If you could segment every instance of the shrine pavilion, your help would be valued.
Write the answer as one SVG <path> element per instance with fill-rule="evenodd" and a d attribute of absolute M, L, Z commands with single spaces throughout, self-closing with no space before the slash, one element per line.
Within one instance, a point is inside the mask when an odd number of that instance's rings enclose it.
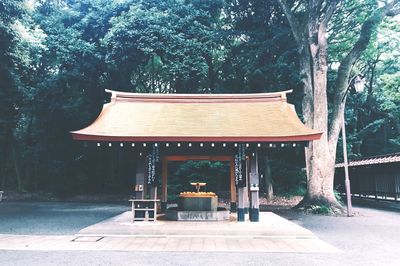
<path fill-rule="evenodd" d="M 298 145 L 307 145 L 309 141 L 318 140 L 323 133 L 306 127 L 299 119 L 292 104 L 287 103 L 286 95 L 292 91 L 249 94 L 145 94 L 108 91 L 111 95 L 111 101 L 105 104 L 98 118 L 86 128 L 71 132 L 74 140 L 93 141 L 98 146 L 113 146 L 130 147 L 136 151 L 136 157 L 131 160 L 137 164 L 134 187 L 137 199 L 147 196 L 161 199 L 161 208 L 164 212 L 167 208 L 168 184 L 168 162 L 173 161 L 204 160 L 230 162 L 230 193 L 231 211 L 237 211 L 237 221 L 244 221 L 248 211 L 250 221 L 259 221 L 259 175 L 257 157 L 260 151 L 277 147 L 294 147 Z M 157 192 L 157 184 L 161 184 L 161 193 Z"/>

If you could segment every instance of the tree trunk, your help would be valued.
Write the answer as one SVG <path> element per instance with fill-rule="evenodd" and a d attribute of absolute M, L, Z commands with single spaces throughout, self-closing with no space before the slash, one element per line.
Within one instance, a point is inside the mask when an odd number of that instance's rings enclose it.
<path fill-rule="evenodd" d="M 22 169 L 21 171 L 20 160 L 19 155 L 16 148 L 17 148 L 15 143 L 10 146 L 12 146 L 12 150 L 13 162 L 15 170 L 17 183 L 17 187 L 18 191 L 22 191 L 24 189 L 23 184 Z"/>
<path fill-rule="evenodd" d="M 333 192 L 334 166 L 335 162 L 336 148 L 332 152 L 329 148 L 327 129 L 328 116 L 326 92 L 326 86 L 324 89 L 323 85 L 326 81 L 326 69 L 317 69 L 315 76 L 313 99 L 314 113 L 305 115 L 305 117 L 309 117 L 313 119 L 313 123 L 307 122 L 306 123 L 316 130 L 324 132 L 319 140 L 312 141 L 305 149 L 306 158 L 307 180 L 307 193 L 306 195 L 298 207 L 309 207 L 315 205 L 326 205 L 336 209 L 341 209 L 341 205 L 337 202 Z M 309 110 L 303 110 L 304 114 Z"/>
<path fill-rule="evenodd" d="M 299 205 L 299 207 L 309 207 L 315 205 L 326 205 L 335 208 L 341 209 L 341 205 L 337 202 L 333 192 L 333 188 L 335 156 L 332 156 L 328 150 L 327 139 L 323 140 L 315 141 L 305 150 L 308 154 L 306 163 L 309 174 L 307 176 L 307 191 L 306 195 Z"/>
<path fill-rule="evenodd" d="M 33 189 L 36 193 L 38 190 L 38 174 L 39 164 L 39 160 L 37 157 L 34 162 L 34 167 L 32 181 L 33 179 Z"/>
<path fill-rule="evenodd" d="M 269 200 L 273 198 L 273 185 L 271 171 L 271 166 L 268 154 L 266 154 L 264 158 L 265 158 L 265 165 L 264 176 L 265 180 L 266 198 Z"/>
<path fill-rule="evenodd" d="M 6 177 L 6 163 L 7 163 L 5 155 L 1 157 L 3 158 L 2 159 L 0 163 L 0 178 L 1 176 L 0 190 L 4 190 L 6 185 L 7 178 Z M 4 147 L 3 151 L 7 151 L 5 147 Z"/>
<path fill-rule="evenodd" d="M 215 74 L 213 62 L 212 55 L 206 54 L 205 53 L 204 57 L 208 67 L 208 74 L 207 79 L 208 77 L 209 92 L 213 92 L 215 89 L 215 81 L 216 83 L 215 76 L 216 76 Z"/>
<path fill-rule="evenodd" d="M 3 151 L 0 158 L 0 175 L 1 179 L 0 190 L 4 190 L 7 182 L 7 177 L 6 168 L 7 170 L 8 157 L 7 155 L 9 151 L 8 148 L 8 140 L 7 142 L 8 136 L 5 136 L 5 138 L 4 145 L 2 145 L 1 150 Z"/>
<path fill-rule="evenodd" d="M 308 208 L 315 205 L 324 205 L 328 206 L 332 209 L 342 211 L 343 209 L 334 196 L 333 184 L 334 179 L 336 147 L 333 152 L 329 147 L 328 132 L 328 113 L 327 90 L 327 49 L 326 28 L 321 23 L 318 27 L 310 24 L 307 42 L 308 44 L 308 52 L 305 47 L 300 55 L 301 56 L 300 63 L 302 67 L 304 87 L 303 110 L 303 115 L 307 126 L 319 131 L 324 132 L 319 140 L 312 141 L 305 149 L 305 153 L 307 174 L 307 194 L 298 206 Z"/>

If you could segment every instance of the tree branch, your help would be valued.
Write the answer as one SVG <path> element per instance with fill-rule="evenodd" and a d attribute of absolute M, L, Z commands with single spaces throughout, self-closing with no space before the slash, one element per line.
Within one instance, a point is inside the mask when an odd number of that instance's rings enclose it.
<path fill-rule="evenodd" d="M 335 84 L 336 90 L 334 101 L 334 107 L 331 124 L 329 130 L 329 141 L 330 145 L 336 145 L 336 141 L 339 135 L 341 127 L 340 119 L 343 119 L 343 113 L 344 103 L 340 102 L 346 90 L 352 66 L 367 47 L 369 43 L 374 30 L 382 21 L 384 17 L 391 13 L 393 9 L 400 1 L 400 0 L 394 0 L 373 12 L 369 18 L 362 25 L 359 37 L 353 47 L 340 64 Z"/>
<path fill-rule="evenodd" d="M 327 24 L 328 24 L 335 11 L 340 0 L 332 0 L 327 7 L 326 10 L 325 14 L 322 20 L 322 24 L 327 28 Z"/>
<path fill-rule="evenodd" d="M 279 3 L 288 21 L 292 31 L 294 37 L 299 47 L 300 47 L 303 45 L 302 40 L 302 33 L 300 29 L 299 24 L 289 6 L 286 0 L 278 0 Z"/>
<path fill-rule="evenodd" d="M 389 10 L 386 14 L 386 16 L 394 17 L 395 16 L 399 14 L 400 14 L 400 7 L 397 7 L 399 8 Z"/>
<path fill-rule="evenodd" d="M 389 3 L 388 3 L 383 7 L 384 11 L 384 15 L 392 17 L 398 15 L 400 12 L 400 5 L 398 5 L 400 2 L 400 0 L 394 0 Z"/>

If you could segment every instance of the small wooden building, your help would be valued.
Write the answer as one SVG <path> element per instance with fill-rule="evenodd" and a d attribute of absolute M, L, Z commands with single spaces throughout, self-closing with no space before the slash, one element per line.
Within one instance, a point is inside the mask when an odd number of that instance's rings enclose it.
<path fill-rule="evenodd" d="M 237 209 L 239 221 L 243 221 L 249 207 L 250 221 L 258 221 L 259 213 L 259 180 L 257 154 L 260 150 L 286 146 L 306 145 L 310 141 L 319 139 L 322 133 L 306 127 L 299 119 L 292 104 L 287 103 L 286 94 L 292 91 L 254 94 L 144 94 L 109 91 L 112 95 L 110 102 L 105 104 L 102 111 L 96 120 L 86 128 L 72 132 L 73 139 L 94 142 L 99 146 L 104 145 L 130 146 L 137 151 L 137 156 L 131 160 L 137 163 L 136 184 L 136 196 L 140 198 L 149 193 L 152 197 L 160 196 L 162 209 L 167 207 L 168 179 L 168 162 L 193 160 L 230 161 L 230 192 L 231 210 Z M 156 185 L 161 183 L 161 195 L 157 195 Z"/>
<path fill-rule="evenodd" d="M 363 198 L 370 198 L 399 201 L 400 197 L 400 153 L 395 153 L 393 154 L 388 154 L 353 160 L 349 162 L 349 175 L 351 183 L 351 190 L 352 196 Z M 336 164 L 335 181 L 335 187 L 339 188 L 339 191 L 344 192 L 344 163 L 340 163 Z"/>

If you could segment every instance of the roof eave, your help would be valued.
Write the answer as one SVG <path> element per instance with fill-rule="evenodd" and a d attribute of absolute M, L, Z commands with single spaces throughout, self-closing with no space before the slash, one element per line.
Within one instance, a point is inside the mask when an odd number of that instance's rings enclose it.
<path fill-rule="evenodd" d="M 147 137 L 139 136 L 116 136 L 98 135 L 82 134 L 78 132 L 71 132 L 73 139 L 77 140 L 96 141 L 107 141 L 130 142 L 197 142 L 299 142 L 308 141 L 319 140 L 323 132 L 316 132 L 311 134 L 305 135 L 283 136 L 239 136 L 203 136 L 199 137 L 195 136 L 145 136 Z"/>

